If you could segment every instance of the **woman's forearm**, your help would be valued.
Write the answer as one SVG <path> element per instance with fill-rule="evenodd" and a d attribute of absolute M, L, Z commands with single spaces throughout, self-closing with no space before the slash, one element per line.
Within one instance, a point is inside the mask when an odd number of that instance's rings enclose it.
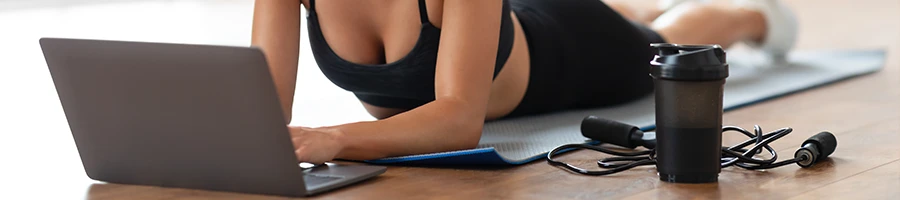
<path fill-rule="evenodd" d="M 479 141 L 484 121 L 484 113 L 475 112 L 466 102 L 449 100 L 437 100 L 417 108 L 383 120 L 366 122 L 360 122 L 330 127 L 336 129 L 335 133 L 340 135 L 338 139 L 343 146 L 342 150 L 338 153 L 337 158 L 358 160 L 367 160 L 395 156 L 458 150 L 474 148 Z"/>
<path fill-rule="evenodd" d="M 265 54 L 278 96 L 282 106 L 286 121 L 290 124 L 293 98 L 296 82 L 299 53 L 300 27 L 300 13 L 301 5 L 299 0 L 280 0 L 276 1 L 268 0 L 256 0 L 254 7 L 251 44 L 262 49 Z"/>

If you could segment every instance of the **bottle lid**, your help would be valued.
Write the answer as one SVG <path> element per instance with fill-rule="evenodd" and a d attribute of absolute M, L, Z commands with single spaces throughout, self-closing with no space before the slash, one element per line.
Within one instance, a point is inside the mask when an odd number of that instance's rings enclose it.
<path fill-rule="evenodd" d="M 686 81 L 703 81 L 720 80 L 728 77 L 728 66 L 725 51 L 718 45 L 684 45 L 664 43 L 655 43 L 650 46 L 657 51 L 655 58 L 650 63 L 651 65 L 650 74 L 653 78 Z"/>

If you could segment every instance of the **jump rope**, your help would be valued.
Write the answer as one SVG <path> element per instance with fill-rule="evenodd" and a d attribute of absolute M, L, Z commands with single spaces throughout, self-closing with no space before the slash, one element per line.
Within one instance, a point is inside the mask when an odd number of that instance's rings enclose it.
<path fill-rule="evenodd" d="M 655 133 L 651 132 L 646 133 L 634 126 L 594 116 L 588 116 L 582 121 L 581 130 L 583 136 L 598 141 L 630 149 L 634 149 L 641 146 L 650 150 L 630 151 L 625 151 L 589 144 L 568 144 L 560 146 L 550 151 L 546 158 L 549 164 L 560 167 L 579 174 L 599 176 L 613 174 L 639 166 L 657 164 L 656 155 L 656 142 Z M 753 132 L 734 126 L 724 126 L 721 133 L 733 132 L 740 133 L 750 138 L 733 146 L 722 146 L 721 151 L 720 168 L 724 168 L 734 166 L 750 170 L 770 169 L 795 163 L 804 168 L 810 167 L 832 154 L 836 148 L 837 142 L 833 134 L 826 131 L 821 132 L 805 140 L 795 152 L 793 158 L 777 162 L 778 154 L 769 144 L 791 133 L 792 128 L 782 128 L 764 134 L 760 126 L 754 126 Z M 617 156 L 601 159 L 597 161 L 598 166 L 608 170 L 588 170 L 563 162 L 554 159 L 555 155 L 564 150 L 571 149 L 588 149 Z M 764 149 L 770 155 L 768 159 L 756 158 L 755 155 L 762 154 Z"/>
<path fill-rule="evenodd" d="M 546 158 L 549 164 L 577 173 L 587 175 L 609 175 L 639 166 L 655 164 L 661 180 L 669 182 L 694 183 L 716 182 L 721 168 L 734 166 L 751 170 L 768 169 L 795 163 L 804 168 L 809 167 L 833 154 L 838 142 L 832 133 L 825 131 L 817 134 L 804 141 L 791 159 L 778 161 L 778 154 L 769 144 L 791 133 L 792 128 L 784 128 L 764 133 L 761 127 L 755 125 L 752 132 L 736 126 L 722 126 L 723 100 L 725 79 L 729 76 L 725 52 L 719 45 L 650 44 L 657 51 L 656 56 L 650 63 L 650 75 L 653 79 L 655 91 L 655 106 L 656 132 L 645 133 L 635 126 L 593 116 L 588 116 L 582 121 L 581 128 L 582 135 L 590 139 L 631 149 L 642 146 L 650 150 L 636 151 L 626 151 L 586 144 L 569 144 L 560 146 L 550 151 Z M 553 159 L 555 155 L 562 151 L 573 149 L 588 149 L 617 156 L 602 159 L 597 162 L 598 166 L 606 170 L 588 170 Z M 722 134 L 733 132 L 740 133 L 749 138 L 743 142 L 732 146 L 722 146 Z M 770 157 L 766 159 L 756 156 L 767 151 Z"/>

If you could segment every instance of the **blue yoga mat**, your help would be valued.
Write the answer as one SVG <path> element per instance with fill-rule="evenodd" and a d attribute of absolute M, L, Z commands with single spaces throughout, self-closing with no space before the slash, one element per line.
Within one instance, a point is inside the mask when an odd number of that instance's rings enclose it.
<path fill-rule="evenodd" d="M 537 160 L 545 156 L 551 149 L 563 144 L 592 142 L 580 134 L 580 122 L 586 115 L 594 115 L 638 126 L 647 131 L 655 128 L 654 103 L 652 95 L 630 103 L 614 107 L 586 110 L 579 110 L 490 122 L 485 125 L 479 144 L 475 149 L 398 157 L 364 161 L 369 163 L 380 164 L 439 165 L 518 165 Z M 730 74 L 726 81 L 723 103 L 726 111 L 815 87 L 878 71 L 882 68 L 885 57 L 884 50 L 837 50 L 833 51 L 813 51 L 792 53 L 785 64 L 770 67 L 752 54 L 729 54 Z"/>

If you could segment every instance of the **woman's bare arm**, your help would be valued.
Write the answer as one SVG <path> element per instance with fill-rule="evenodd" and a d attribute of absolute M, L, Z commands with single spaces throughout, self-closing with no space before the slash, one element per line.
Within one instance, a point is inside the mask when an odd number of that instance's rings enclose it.
<path fill-rule="evenodd" d="M 279 98 L 285 116 L 286 122 L 290 123 L 292 114 L 292 108 L 293 98 L 296 82 L 299 53 L 300 27 L 300 14 L 301 4 L 299 0 L 256 0 L 254 7 L 251 44 L 262 49 L 265 54 Z"/>
<path fill-rule="evenodd" d="M 299 160 L 312 162 L 321 162 L 336 158 L 363 160 L 395 156 L 465 149 L 475 147 L 480 138 L 488 103 L 499 39 L 502 1 L 498 0 L 445 0 L 443 8 L 442 30 L 436 68 L 435 87 L 436 100 L 414 109 L 383 120 L 354 123 L 315 129 L 292 127 L 292 132 Z"/>

